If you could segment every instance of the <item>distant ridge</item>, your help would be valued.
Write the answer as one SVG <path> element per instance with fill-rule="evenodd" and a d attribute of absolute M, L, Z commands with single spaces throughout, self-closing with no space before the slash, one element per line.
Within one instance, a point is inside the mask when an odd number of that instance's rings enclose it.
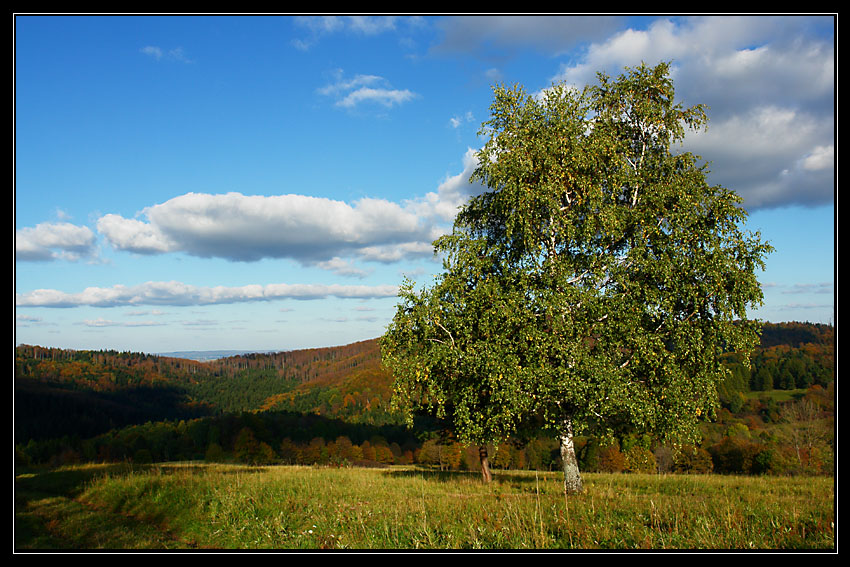
<path fill-rule="evenodd" d="M 193 350 L 150 353 L 151 355 L 166 358 L 174 358 L 191 360 L 199 362 L 208 362 L 227 358 L 254 355 L 276 355 L 286 353 L 300 353 L 304 354 L 326 352 L 332 352 L 340 349 L 345 350 L 352 348 L 356 350 L 364 345 L 370 345 L 378 342 L 377 338 L 358 341 L 345 345 L 330 345 L 322 347 L 309 347 L 297 349 L 234 350 Z"/>
<path fill-rule="evenodd" d="M 163 352 L 155 353 L 156 356 L 194 360 L 200 362 L 205 362 L 233 356 L 237 356 L 249 354 L 264 354 L 278 352 L 274 350 L 266 350 L 262 351 L 252 350 L 211 350 L 209 351 L 185 351 Z"/>

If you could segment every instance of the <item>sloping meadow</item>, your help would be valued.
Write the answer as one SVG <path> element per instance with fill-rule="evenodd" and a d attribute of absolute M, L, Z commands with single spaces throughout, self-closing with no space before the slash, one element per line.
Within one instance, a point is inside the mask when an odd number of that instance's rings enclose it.
<path fill-rule="evenodd" d="M 826 477 L 750 477 L 707 475 L 586 474 L 583 493 L 565 497 L 560 473 L 519 471 L 499 473 L 491 484 L 483 484 L 476 473 L 444 473 L 408 467 L 369 469 L 290 466 L 253 467 L 226 465 L 173 464 L 131 468 L 99 466 L 53 470 L 49 482 L 35 473 L 16 479 L 16 517 L 26 519 L 31 528 L 16 534 L 16 548 L 130 549 L 519 549 L 782 550 L 786 549 L 831 550 L 835 548 L 834 479 Z M 110 518 L 121 518 L 108 533 L 88 526 L 105 526 Z M 47 497 L 44 487 L 56 493 Z"/>

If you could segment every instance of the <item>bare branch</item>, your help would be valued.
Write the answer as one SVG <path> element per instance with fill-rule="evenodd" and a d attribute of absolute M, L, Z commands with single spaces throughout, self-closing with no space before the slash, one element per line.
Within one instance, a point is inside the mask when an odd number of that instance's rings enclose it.
<path fill-rule="evenodd" d="M 452 335 L 438 320 L 434 319 L 434 323 L 446 333 L 449 337 L 451 341 L 452 347 L 453 348 L 457 347 L 456 346 L 455 341 Z M 439 342 L 443 342 L 442 341 L 438 341 L 437 339 L 433 339 Z M 445 344 L 447 343 L 442 343 Z"/>

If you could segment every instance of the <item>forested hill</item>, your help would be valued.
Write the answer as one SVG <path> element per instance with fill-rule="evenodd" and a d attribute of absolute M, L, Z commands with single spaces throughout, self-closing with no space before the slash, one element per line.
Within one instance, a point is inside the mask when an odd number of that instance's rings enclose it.
<path fill-rule="evenodd" d="M 16 348 L 15 375 L 15 431 L 17 441 L 65 435 L 92 436 L 114 428 L 133 424 L 253 411 L 275 410 L 323 416 L 355 423 L 382 425 L 399 422 L 389 409 L 392 378 L 381 365 L 377 338 L 348 345 L 270 353 L 244 354 L 205 362 L 171 357 L 109 350 L 81 351 L 21 345 Z M 764 324 L 761 347 L 754 355 L 752 369 L 744 369 L 730 359 L 736 373 L 721 393 L 725 401 L 736 391 L 804 388 L 813 385 L 825 385 L 834 379 L 834 326 L 808 323 Z"/>
<path fill-rule="evenodd" d="M 208 376 L 233 376 L 245 370 L 274 370 L 292 379 L 303 382 L 350 368 L 367 361 L 379 362 L 380 356 L 377 338 L 342 346 L 286 351 L 274 353 L 254 353 L 237 355 L 206 361 L 113 350 L 75 350 L 26 345 L 16 347 L 16 377 L 44 378 L 85 384 L 94 389 L 109 390 L 128 385 L 151 384 L 163 380 L 182 382 L 193 382 Z"/>
<path fill-rule="evenodd" d="M 82 351 L 21 345 L 16 348 L 15 375 L 15 433 L 17 442 L 70 434 L 86 437 L 114 428 L 149 421 L 181 419 L 238 412 L 277 409 L 316 414 L 379 425 L 392 420 L 386 408 L 392 378 L 380 367 L 380 351 L 377 338 L 343 346 L 289 351 L 270 354 L 247 354 L 205 362 L 139 353 L 112 351 Z"/>
<path fill-rule="evenodd" d="M 788 323 L 767 323 L 762 326 L 761 347 L 766 348 L 783 345 L 788 347 L 797 348 L 805 344 L 810 344 L 826 346 L 834 346 L 835 337 L 834 326 L 825 324 L 813 323 L 786 322 Z"/>

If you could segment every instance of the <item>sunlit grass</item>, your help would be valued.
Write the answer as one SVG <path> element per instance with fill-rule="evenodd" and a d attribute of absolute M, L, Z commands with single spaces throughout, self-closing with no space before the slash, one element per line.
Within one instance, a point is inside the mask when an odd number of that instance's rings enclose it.
<path fill-rule="evenodd" d="M 834 549 L 834 495 L 832 478 L 815 478 L 585 474 L 585 492 L 565 498 L 559 473 L 509 472 L 498 474 L 495 481 L 485 485 L 475 473 L 439 473 L 412 468 L 344 469 L 281 466 L 267 467 L 183 464 L 130 469 L 113 467 L 69 468 L 17 478 L 16 513 L 18 520 L 17 547 L 120 548 L 300 549 Z M 42 491 L 57 486 L 50 496 Z"/>

